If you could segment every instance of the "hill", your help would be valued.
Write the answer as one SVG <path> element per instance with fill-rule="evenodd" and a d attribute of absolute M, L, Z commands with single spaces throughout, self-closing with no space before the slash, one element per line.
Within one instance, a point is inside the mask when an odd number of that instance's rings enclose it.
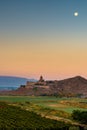
<path fill-rule="evenodd" d="M 65 96 L 69 97 L 76 96 L 87 97 L 87 79 L 84 78 L 80 76 L 75 76 L 77 77 L 74 77 L 62 80 L 57 81 L 53 80 L 55 81 L 43 81 L 45 80 L 40 81 L 40 80 L 36 82 L 31 82 L 31 84 L 28 80 L 28 83 L 27 81 L 25 85 L 21 85 L 17 90 L 9 92 L 9 94 L 14 95 L 34 95 L 38 96 L 37 95 L 41 96 L 50 95 L 61 96 Z"/>
<path fill-rule="evenodd" d="M 24 85 L 20 86 L 17 90 L 13 91 L 10 91 L 9 94 L 14 95 L 37 95 L 35 96 L 40 95 L 40 96 L 49 95 L 62 96 L 66 96 L 69 97 L 76 96 L 87 97 L 87 79 L 84 78 L 80 76 L 75 76 L 77 77 L 74 77 L 58 81 L 46 81 L 42 80 L 42 81 L 40 80 L 36 82 L 26 82 L 26 85 Z"/>
<path fill-rule="evenodd" d="M 84 78 L 80 76 L 75 76 L 77 77 L 74 77 L 62 80 L 57 82 L 57 86 L 62 92 L 67 93 L 78 94 L 87 95 L 87 79 Z"/>
<path fill-rule="evenodd" d="M 0 103 L 0 130 L 3 130 L 1 129 L 6 130 L 42 130 L 40 129 L 48 130 L 46 129 L 51 130 L 51 129 L 54 130 L 61 130 L 68 129 L 71 125 L 72 127 L 72 125 L 68 123 L 64 123 L 63 121 L 58 121 L 50 119 L 44 118 L 46 117 L 41 117 L 41 116 L 36 114 L 36 113 L 24 110 L 25 109 L 22 109 L 19 107 L 11 105 L 12 104 L 8 105 L 7 103 L 1 102 Z"/>

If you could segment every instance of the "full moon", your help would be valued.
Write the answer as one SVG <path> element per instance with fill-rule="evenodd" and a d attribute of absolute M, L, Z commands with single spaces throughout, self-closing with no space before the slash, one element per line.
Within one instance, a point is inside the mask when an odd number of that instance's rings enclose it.
<path fill-rule="evenodd" d="M 74 12 L 74 16 L 78 16 L 78 12 Z"/>

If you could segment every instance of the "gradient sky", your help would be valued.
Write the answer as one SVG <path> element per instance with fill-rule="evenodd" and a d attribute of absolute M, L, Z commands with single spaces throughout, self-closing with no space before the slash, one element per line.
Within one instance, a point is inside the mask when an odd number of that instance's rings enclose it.
<path fill-rule="evenodd" d="M 42 75 L 47 79 L 61 79 L 66 78 L 72 76 L 81 75 L 86 77 L 87 79 L 87 0 L 0 0 L 0 75 L 6 75 L 19 76 L 32 78 L 39 78 L 40 75 Z M 75 18 L 74 13 L 76 10 L 79 14 L 77 18 L 76 16 Z"/>

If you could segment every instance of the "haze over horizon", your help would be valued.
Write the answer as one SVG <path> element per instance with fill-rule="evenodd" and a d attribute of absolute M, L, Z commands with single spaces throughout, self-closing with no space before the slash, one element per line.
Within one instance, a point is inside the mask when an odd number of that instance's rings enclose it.
<path fill-rule="evenodd" d="M 73 76 L 80 75 L 84 77 L 87 77 L 87 60 L 86 62 L 87 54 L 87 9 L 86 4 L 87 6 L 87 1 L 77 0 L 13 0 L 15 1 L 9 0 L 2 0 L 4 1 L 0 1 L 0 75 L 19 76 L 23 77 L 32 78 L 32 77 L 38 79 L 40 75 L 42 75 L 47 79 L 62 79 Z M 76 17 L 74 15 L 75 12 L 78 12 L 79 15 Z"/>

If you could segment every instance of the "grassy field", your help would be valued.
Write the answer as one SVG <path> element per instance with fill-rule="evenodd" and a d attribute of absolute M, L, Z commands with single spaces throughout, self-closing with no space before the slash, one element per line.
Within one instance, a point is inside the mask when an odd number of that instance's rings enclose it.
<path fill-rule="evenodd" d="M 29 102 L 44 108 L 50 108 L 56 110 L 60 110 L 68 113 L 72 113 L 73 110 L 78 110 L 76 109 L 81 110 L 87 110 L 87 99 L 75 98 L 58 98 L 54 97 L 42 96 L 44 97 L 40 96 L 36 97 L 37 96 L 0 96 L 0 101 L 3 101 L 15 103 L 22 103 Z"/>

